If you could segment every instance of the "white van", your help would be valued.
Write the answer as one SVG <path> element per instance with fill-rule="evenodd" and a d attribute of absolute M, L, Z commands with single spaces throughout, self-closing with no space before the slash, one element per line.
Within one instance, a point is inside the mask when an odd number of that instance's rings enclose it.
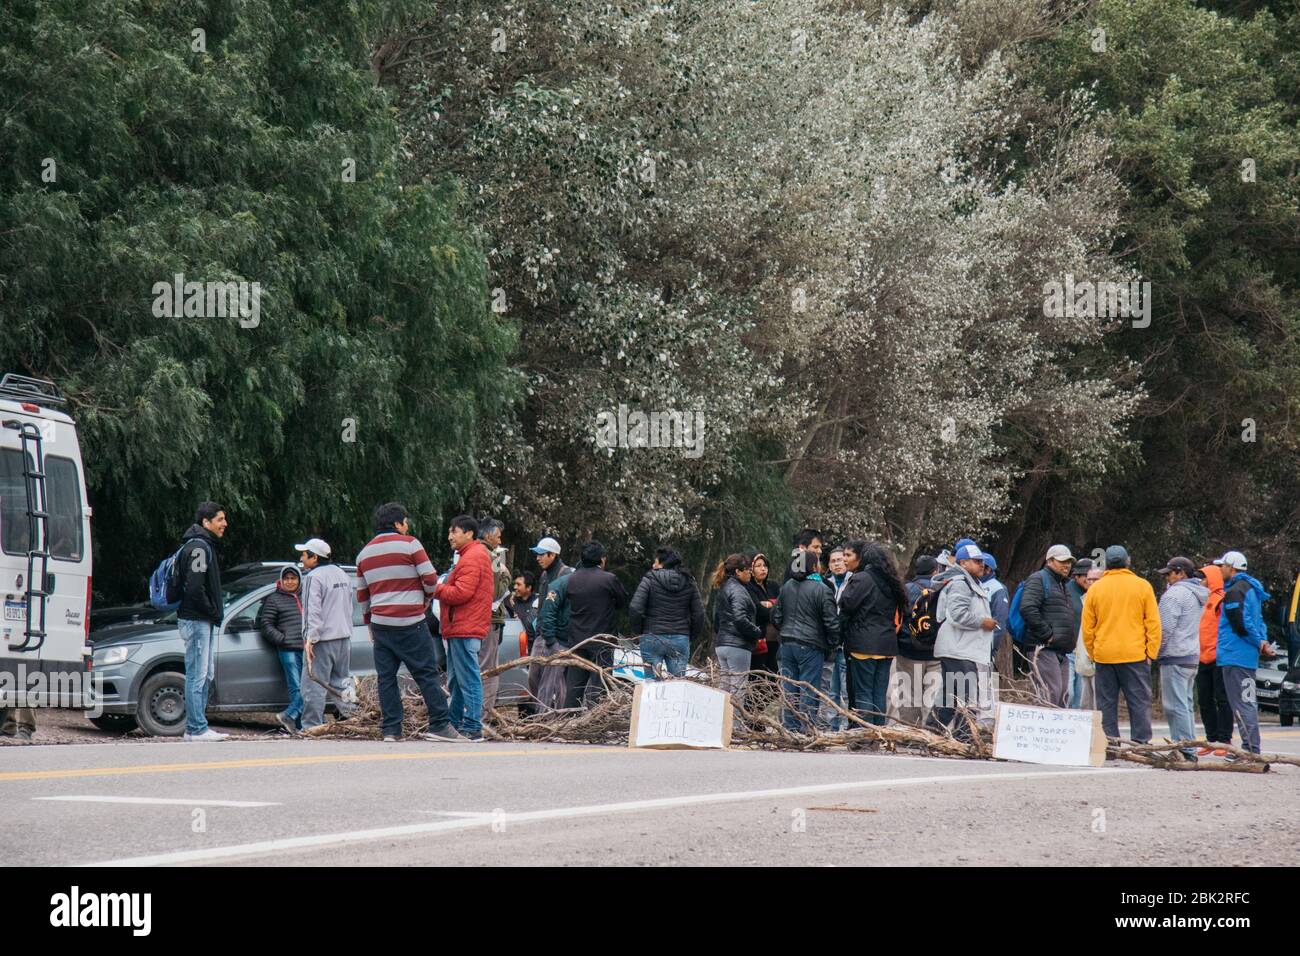
<path fill-rule="evenodd" d="M 91 652 L 88 640 L 92 569 L 89 507 L 78 437 L 73 419 L 56 408 L 66 402 L 51 382 L 7 373 L 0 380 L 0 603 L 0 705 L 76 707 L 92 706 L 88 676 Z M 14 701 L 13 694 L 34 696 Z"/>

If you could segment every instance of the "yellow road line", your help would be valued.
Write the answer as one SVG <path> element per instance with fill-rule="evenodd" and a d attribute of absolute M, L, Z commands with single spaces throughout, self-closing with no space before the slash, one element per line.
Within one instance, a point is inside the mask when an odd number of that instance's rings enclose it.
<path fill-rule="evenodd" d="M 0 772 L 0 782 L 179 772 L 202 770 L 324 765 L 357 762 L 426 760 L 545 755 L 549 757 L 589 753 L 628 753 L 631 748 L 564 747 L 544 750 L 496 750 L 476 752 L 394 753 L 327 755 L 298 757 L 260 758 L 165 764 L 152 764 L 105 768 L 82 768 L 59 770 Z"/>

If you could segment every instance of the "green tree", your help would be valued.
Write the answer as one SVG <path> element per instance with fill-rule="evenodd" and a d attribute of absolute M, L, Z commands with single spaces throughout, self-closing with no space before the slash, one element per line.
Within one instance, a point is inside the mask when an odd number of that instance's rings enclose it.
<path fill-rule="evenodd" d="M 1038 495 L 1071 501 L 1080 536 L 1098 544 L 1127 540 L 1141 565 L 1183 552 L 1204 558 L 1227 547 L 1241 548 L 1266 572 L 1293 574 L 1294 542 L 1300 528 L 1300 241 L 1300 58 L 1296 55 L 1300 21 L 1294 4 L 1219 3 L 1220 13 L 1186 0 L 1101 0 L 1030 55 L 1040 83 L 1056 94 L 1087 88 L 1107 115 L 1115 165 L 1130 187 L 1117 249 L 1152 285 L 1153 303 L 1150 328 L 1131 328 L 1107 340 L 1114 355 L 1139 363 L 1149 395 L 1132 432 L 1141 450 L 1122 480 L 1105 483 L 1102 495 L 1079 499 L 1065 481 L 1040 483 Z"/>
<path fill-rule="evenodd" d="M 403 186 L 396 171 L 401 143 L 387 92 L 375 85 L 372 56 L 378 37 L 406 12 L 393 4 L 85 0 L 50 3 L 14 0 L 0 11 L 0 368 L 53 378 L 70 396 L 81 435 L 94 519 L 97 589 L 118 598 L 137 593 L 144 576 L 186 525 L 198 500 L 217 498 L 231 513 L 228 559 L 282 557 L 303 533 L 324 533 L 346 557 L 365 541 L 374 504 L 400 497 L 428 527 L 459 502 L 475 478 L 478 420 L 497 415 L 511 397 L 503 372 L 517 330 L 488 309 L 482 244 L 464 223 L 462 195 L 449 179 Z M 190 281 L 257 282 L 261 293 L 257 316 L 160 317 L 159 292 L 178 273 Z"/>

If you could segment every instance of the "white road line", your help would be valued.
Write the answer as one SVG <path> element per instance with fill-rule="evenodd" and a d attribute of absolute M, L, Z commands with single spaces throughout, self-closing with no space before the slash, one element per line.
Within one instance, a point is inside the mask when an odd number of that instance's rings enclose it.
<path fill-rule="evenodd" d="M 1107 774 L 1140 773 L 1144 771 L 1134 768 L 1091 768 L 1072 770 L 965 774 L 856 781 L 786 788 L 688 795 L 619 803 L 579 806 L 507 814 L 495 818 L 510 823 L 518 823 L 762 799 L 774 799 L 842 791 L 951 783 L 1012 781 Z M 209 861 L 387 839 L 422 836 L 485 826 L 493 819 L 489 814 L 480 817 L 279 839 L 204 849 L 171 852 L 85 864 L 103 867 L 150 866 Z"/>
<path fill-rule="evenodd" d="M 224 807 L 245 808 L 283 805 L 277 802 L 196 799 L 86 795 L 61 795 L 57 796 L 32 797 L 33 800 L 46 801 L 79 802 L 126 804 Z"/>

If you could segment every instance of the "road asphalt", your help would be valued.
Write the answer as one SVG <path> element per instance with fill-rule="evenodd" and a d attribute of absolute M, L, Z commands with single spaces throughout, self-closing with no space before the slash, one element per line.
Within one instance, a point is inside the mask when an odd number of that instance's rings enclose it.
<path fill-rule="evenodd" d="M 900 754 L 640 751 L 627 748 L 495 742 L 448 744 L 253 737 L 209 745 L 151 741 L 0 748 L 0 853 L 12 864 L 300 865 L 906 865 L 1186 865 L 1293 864 L 1294 854 L 1282 822 L 1294 812 L 1300 768 L 1278 767 L 1271 774 L 1179 773 L 1111 763 L 1102 768 L 1059 768 L 1007 762 L 954 760 Z M 1265 727 L 1264 750 L 1300 753 L 1300 729 Z"/>

